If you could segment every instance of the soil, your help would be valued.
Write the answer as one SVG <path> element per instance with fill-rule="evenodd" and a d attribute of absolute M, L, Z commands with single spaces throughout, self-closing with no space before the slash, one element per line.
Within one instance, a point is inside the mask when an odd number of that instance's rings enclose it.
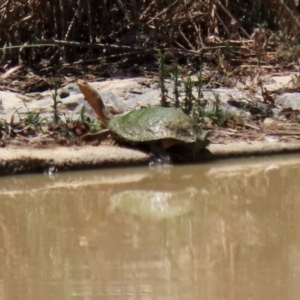
<path fill-rule="evenodd" d="M 143 164 L 147 164 L 148 156 L 140 151 L 129 149 L 103 145 L 100 147 L 87 146 L 83 147 L 63 147 L 59 146 L 52 148 L 37 149 L 35 148 L 4 148 L 0 149 L 0 175 L 6 175 L 23 173 L 42 172 L 50 173 L 57 171 L 62 171 L 84 169 L 90 169 L 103 167 L 124 166 Z"/>
<path fill-rule="evenodd" d="M 0 174 L 3 175 L 38 172 L 45 172 L 49 174 L 56 171 L 64 171 L 126 166 L 147 165 L 149 161 L 149 156 L 145 153 L 141 151 L 117 146 L 102 145 L 97 147 L 88 145 L 81 147 L 76 146 L 68 147 L 56 146 L 49 148 L 40 149 L 27 147 L 19 147 L 18 149 L 10 147 L 0 149 Z M 283 142 L 254 141 L 250 142 L 242 141 L 225 144 L 211 144 L 208 148 L 210 154 L 204 158 L 208 160 L 215 159 L 278 154 L 300 152 L 300 143 L 295 141 Z"/>

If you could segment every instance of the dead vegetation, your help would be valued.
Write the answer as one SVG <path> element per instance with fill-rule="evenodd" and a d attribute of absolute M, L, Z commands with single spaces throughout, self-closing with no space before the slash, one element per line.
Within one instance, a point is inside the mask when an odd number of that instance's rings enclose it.
<path fill-rule="evenodd" d="M 101 75 L 111 75 L 115 68 L 130 68 L 132 72 L 140 72 L 139 65 L 153 64 L 158 49 L 167 53 L 167 60 L 185 64 L 191 63 L 195 66 L 206 62 L 219 67 L 220 71 L 228 73 L 238 71 L 232 66 L 240 66 L 239 72 L 245 71 L 245 65 L 266 66 L 280 57 L 286 65 L 299 57 L 293 53 L 298 51 L 297 39 L 300 27 L 299 16 L 299 4 L 293 0 L 256 0 L 252 1 L 204 0 L 172 0 L 157 1 L 119 0 L 115 1 L 95 0 L 80 1 L 66 0 L 55 1 L 33 0 L 29 1 L 7 0 L 0 5 L 0 62 L 3 72 L 17 65 L 26 65 L 37 71 L 51 72 L 59 66 L 61 72 L 77 65 L 101 63 Z M 279 55 L 274 55 L 277 50 Z"/>
<path fill-rule="evenodd" d="M 100 0 L 56 0 L 52 1 L 38 0 L 7 0 L 0 3 L 0 90 L 9 90 L 15 92 L 41 91 L 53 88 L 53 80 L 55 76 L 58 86 L 74 81 L 77 77 L 89 80 L 98 80 L 103 77 L 125 76 L 139 74 L 150 76 L 157 76 L 164 98 L 165 92 L 163 84 L 166 78 L 171 78 L 177 87 L 176 81 L 180 76 L 185 86 L 185 101 L 182 105 L 179 101 L 180 91 L 174 89 L 174 103 L 190 114 L 195 114 L 195 109 L 190 104 L 200 100 L 200 96 L 195 100 L 190 92 L 193 84 L 189 76 L 203 70 L 201 74 L 200 92 L 202 87 L 210 88 L 224 86 L 235 86 L 238 81 L 244 84 L 244 89 L 248 90 L 250 100 L 258 97 L 270 108 L 274 108 L 274 94 L 265 89 L 261 78 L 265 73 L 280 72 L 285 69 L 299 72 L 299 58 L 300 6 L 298 0 L 234 0 L 164 0 L 160 1 L 148 0 L 118 0 L 114 1 Z M 36 124 L 40 124 L 38 112 L 28 112 L 21 125 L 14 123 L 3 123 L 0 127 L 0 136 L 2 140 L 17 136 L 34 137 L 41 131 Z M 251 132 L 251 139 L 256 137 L 261 130 L 261 123 L 250 124 L 224 116 L 217 103 L 210 117 L 217 126 L 225 126 L 230 129 L 225 135 L 234 137 L 236 128 L 240 128 L 246 132 Z M 64 142 L 66 137 L 80 136 L 94 127 L 99 130 L 99 125 L 82 119 L 77 123 L 67 125 L 59 122 L 53 128 L 48 126 L 42 133 L 54 132 L 55 139 Z M 299 77 L 295 76 L 289 88 L 290 91 L 299 91 Z M 54 102 L 53 107 L 54 121 L 60 119 L 56 113 L 58 102 Z M 197 120 L 204 117 L 199 101 Z M 82 124 L 87 124 L 88 128 L 82 128 Z M 176 74 L 181 67 L 181 73 Z M 168 99 L 162 98 L 162 102 Z"/>

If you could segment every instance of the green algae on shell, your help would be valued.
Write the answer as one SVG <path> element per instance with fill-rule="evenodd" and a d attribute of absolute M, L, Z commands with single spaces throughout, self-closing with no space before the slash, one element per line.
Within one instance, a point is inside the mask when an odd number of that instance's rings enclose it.
<path fill-rule="evenodd" d="M 206 138 L 208 134 L 203 134 L 193 119 L 178 109 L 174 108 L 153 107 L 151 108 L 145 108 L 131 112 L 125 115 L 117 116 L 109 120 L 108 125 L 109 130 L 122 140 L 133 144 L 159 141 L 163 143 L 163 148 L 177 144 L 189 144 L 198 146 L 199 150 L 205 147 L 208 143 Z"/>

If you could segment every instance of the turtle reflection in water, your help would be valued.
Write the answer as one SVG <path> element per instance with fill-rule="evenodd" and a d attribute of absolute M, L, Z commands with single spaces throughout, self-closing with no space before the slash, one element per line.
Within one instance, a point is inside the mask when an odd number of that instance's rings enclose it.
<path fill-rule="evenodd" d="M 126 191 L 120 192 L 110 197 L 110 211 L 114 211 L 116 209 L 120 211 L 145 218 L 156 219 L 156 220 L 173 218 L 188 215 L 193 211 L 192 203 L 191 199 L 194 195 L 193 191 L 179 191 L 175 192 L 165 191 L 130 190 Z"/>
<path fill-rule="evenodd" d="M 180 110 L 175 108 L 154 107 L 150 108 L 144 108 L 127 113 L 128 114 L 113 117 L 109 111 L 105 106 L 101 97 L 98 92 L 84 81 L 78 80 L 78 86 L 86 99 L 95 111 L 103 124 L 108 128 L 97 134 L 100 140 L 110 134 L 119 141 L 128 143 L 134 145 L 145 145 L 150 146 L 151 153 L 153 154 L 157 162 L 170 162 L 170 157 L 165 150 L 176 147 L 175 156 L 181 160 L 197 160 L 201 154 L 209 143 L 207 139 L 209 132 L 202 132 L 192 118 L 187 115 Z"/>

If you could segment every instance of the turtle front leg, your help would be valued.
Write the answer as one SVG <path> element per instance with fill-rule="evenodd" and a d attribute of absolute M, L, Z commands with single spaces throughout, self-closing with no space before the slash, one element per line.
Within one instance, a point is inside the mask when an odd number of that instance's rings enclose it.
<path fill-rule="evenodd" d="M 110 130 L 108 129 L 106 129 L 99 132 L 92 134 L 93 133 L 88 133 L 81 137 L 81 140 L 86 143 L 93 143 L 97 142 L 97 144 L 101 144 L 104 140 L 108 140 L 109 134 L 110 136 Z"/>

